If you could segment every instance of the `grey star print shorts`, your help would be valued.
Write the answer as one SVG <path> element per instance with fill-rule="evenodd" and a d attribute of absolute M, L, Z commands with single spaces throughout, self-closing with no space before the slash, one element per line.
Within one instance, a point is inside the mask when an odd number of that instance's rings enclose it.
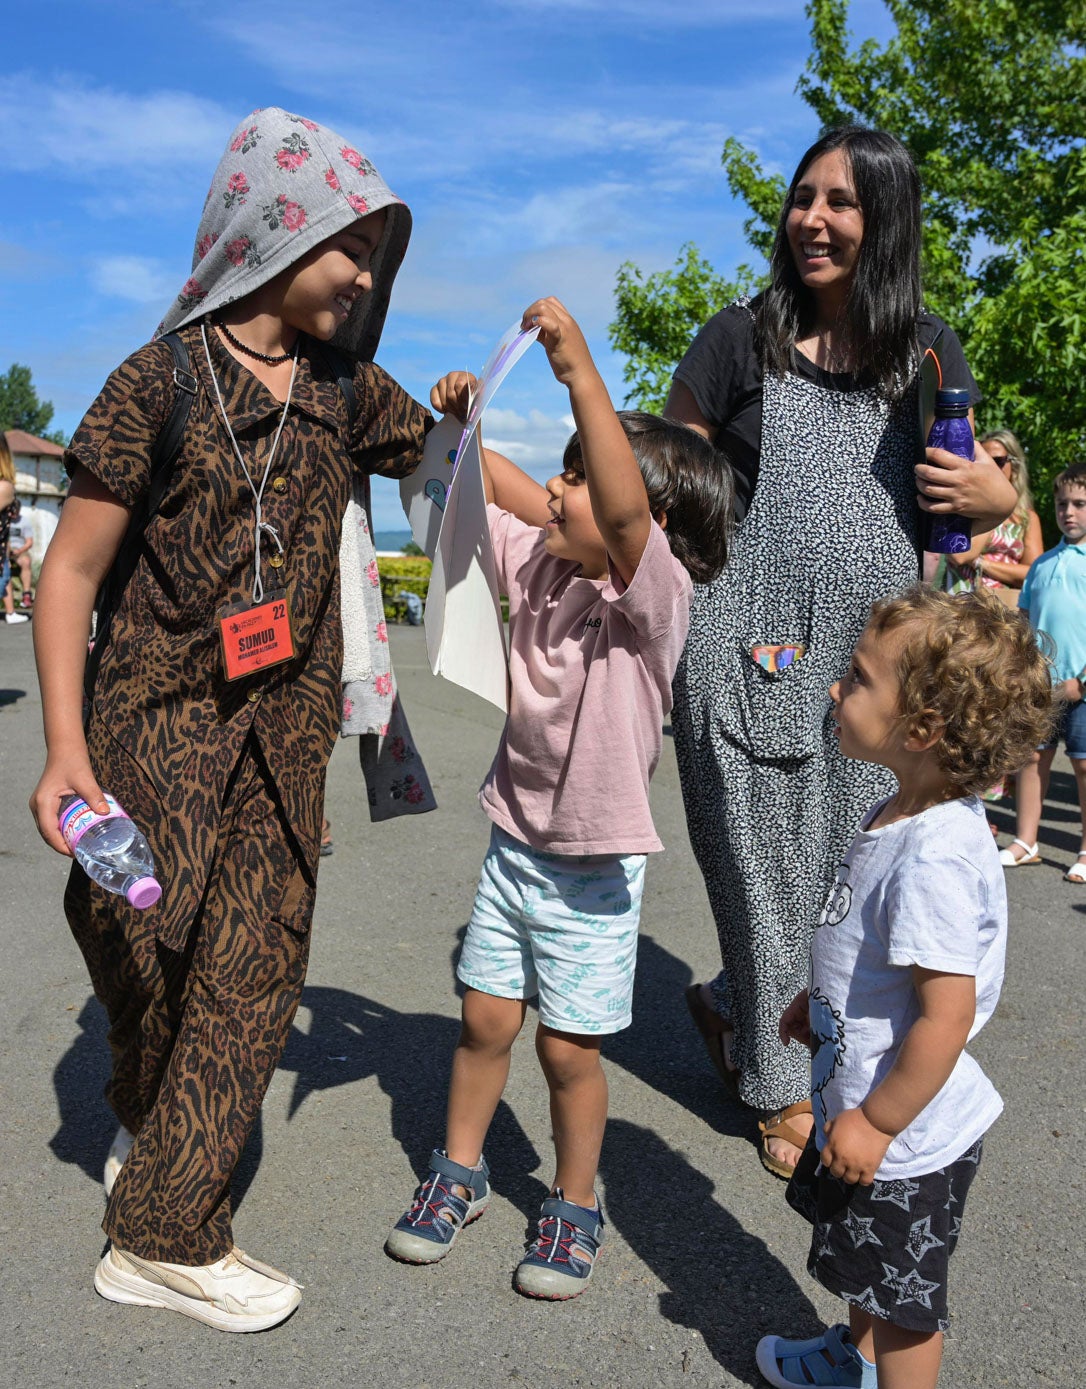
<path fill-rule="evenodd" d="M 949 1259 L 957 1243 L 966 1197 L 982 1157 L 982 1139 L 948 1167 L 916 1177 L 875 1182 L 870 1186 L 851 1185 L 831 1175 L 820 1164 L 818 1150 L 811 1138 L 785 1193 L 789 1204 L 814 1226 L 807 1267 L 810 1274 L 831 1292 L 873 1316 L 909 1330 L 928 1334 L 948 1329 L 947 1278 Z"/>

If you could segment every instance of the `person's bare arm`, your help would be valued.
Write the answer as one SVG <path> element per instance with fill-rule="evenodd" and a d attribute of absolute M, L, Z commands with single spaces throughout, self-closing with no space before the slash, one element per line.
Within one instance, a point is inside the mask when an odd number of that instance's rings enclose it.
<path fill-rule="evenodd" d="M 974 565 L 991 542 L 994 531 L 987 531 L 982 533 L 973 535 L 969 549 L 965 551 L 946 555 L 947 563 L 959 571 L 967 566 Z"/>
<path fill-rule="evenodd" d="M 486 499 L 530 525 L 544 526 L 549 516 L 546 490 L 504 455 L 483 447 L 481 429 L 479 436 Z M 471 392 L 476 388 L 477 380 L 470 372 L 458 371 L 449 373 L 437 382 L 430 392 L 431 405 L 440 414 L 452 414 L 461 421 L 467 417 Z"/>
<path fill-rule="evenodd" d="M 568 389 L 594 518 L 611 562 L 625 584 L 632 582 L 651 532 L 652 517 L 645 485 L 628 440 L 578 325 L 558 299 L 550 297 L 536 301 L 524 313 L 522 327 L 539 326 L 539 343 L 545 348 L 554 376 Z"/>
<path fill-rule="evenodd" d="M 681 380 L 673 379 L 662 415 L 668 419 L 687 426 L 701 434 L 711 442 L 715 440 L 716 428 L 707 421 L 702 413 L 692 392 Z"/>
<path fill-rule="evenodd" d="M 976 984 L 974 976 L 943 973 L 913 966 L 912 974 L 921 1014 L 909 1030 L 888 1073 L 858 1108 L 846 1110 L 826 1122 L 821 1160 L 831 1173 L 847 1182 L 870 1186 L 891 1142 L 928 1105 L 948 1079 L 966 1044 L 975 1016 Z"/>
<path fill-rule="evenodd" d="M 781 1042 L 787 1046 L 793 1040 L 797 1040 L 810 1050 L 812 1046 L 809 1012 L 809 992 L 805 987 L 795 997 L 782 1014 L 778 1029 Z"/>
<path fill-rule="evenodd" d="M 488 499 L 504 510 L 510 512 L 528 525 L 543 527 L 549 518 L 546 489 L 505 456 L 489 448 L 483 448 L 484 473 L 489 482 Z"/>
<path fill-rule="evenodd" d="M 90 765 L 82 724 L 83 680 L 92 612 L 97 592 L 116 555 L 128 524 L 128 509 L 83 467 L 76 471 L 55 532 L 42 565 L 37 592 L 33 627 L 35 653 L 42 701 L 47 757 L 44 771 L 30 799 L 30 809 L 43 840 L 63 855 L 70 853 L 57 827 L 60 799 L 73 792 L 102 814 L 108 809 Z"/>

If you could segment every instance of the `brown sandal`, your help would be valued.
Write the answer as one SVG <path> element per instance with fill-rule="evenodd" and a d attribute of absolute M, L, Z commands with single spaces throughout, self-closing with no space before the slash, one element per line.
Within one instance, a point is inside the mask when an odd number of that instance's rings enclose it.
<path fill-rule="evenodd" d="M 692 1018 L 702 1038 L 713 1066 L 732 1098 L 739 1099 L 739 1068 L 728 1066 L 724 1046 L 724 1036 L 728 1034 L 734 1035 L 734 1028 L 731 1022 L 706 1005 L 701 995 L 701 985 L 695 982 L 684 991 L 684 996 Z"/>
<path fill-rule="evenodd" d="M 795 1103 L 767 1116 L 757 1124 L 761 1134 L 759 1152 L 762 1165 L 773 1174 L 784 1179 L 791 1179 L 795 1167 L 773 1156 L 768 1147 L 769 1139 L 780 1139 L 794 1146 L 801 1151 L 807 1146 L 808 1136 L 800 1133 L 787 1122 L 789 1118 L 802 1114 L 814 1114 L 810 1099 Z"/>

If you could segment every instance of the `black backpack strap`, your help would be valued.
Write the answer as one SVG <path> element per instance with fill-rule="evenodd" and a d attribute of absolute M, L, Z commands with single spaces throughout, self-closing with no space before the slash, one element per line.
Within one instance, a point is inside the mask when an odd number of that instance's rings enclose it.
<path fill-rule="evenodd" d="M 336 376 L 338 387 L 345 402 L 347 413 L 347 430 L 345 438 L 349 441 L 357 411 L 357 396 L 353 381 L 354 361 L 337 348 L 317 340 L 310 340 L 316 342 L 317 347 Z M 372 515 L 370 481 L 368 475 L 362 478 L 364 505 L 368 524 L 372 529 Z"/>
<path fill-rule="evenodd" d="M 102 656 L 108 644 L 112 617 L 123 593 L 134 572 L 142 550 L 143 535 L 149 522 L 157 513 L 173 472 L 196 393 L 196 379 L 191 371 L 188 350 L 178 334 L 169 332 L 160 339 L 170 347 L 173 360 L 174 401 L 169 415 L 151 448 L 149 485 L 147 492 L 132 509 L 126 531 L 113 564 L 102 585 L 97 598 L 95 636 L 84 670 L 84 691 L 87 699 L 91 700 Z"/>
<path fill-rule="evenodd" d="M 168 333 L 161 340 L 169 345 L 174 360 L 173 377 L 175 396 L 172 411 L 153 445 L 150 458 L 150 482 L 147 497 L 147 507 L 143 528 L 157 512 L 172 474 L 173 465 L 178 456 L 197 388 L 196 378 L 191 371 L 189 355 L 184 342 L 177 333 Z"/>

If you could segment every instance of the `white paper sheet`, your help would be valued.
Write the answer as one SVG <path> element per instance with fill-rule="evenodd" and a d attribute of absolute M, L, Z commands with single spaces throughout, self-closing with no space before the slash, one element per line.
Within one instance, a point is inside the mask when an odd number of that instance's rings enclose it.
<path fill-rule="evenodd" d="M 420 467 L 400 484 L 401 498 L 415 541 L 433 561 L 424 618 L 431 670 L 508 711 L 508 659 L 495 564 L 487 520 L 478 427 L 487 408 L 509 371 L 538 337 L 538 327 L 523 332 L 519 322 L 511 326 L 496 345 L 478 379 L 465 425 L 448 415 L 429 433 Z"/>
<path fill-rule="evenodd" d="M 449 490 L 430 582 L 424 617 L 428 654 L 433 672 L 485 698 L 505 712 L 508 708 L 508 660 L 494 557 L 485 513 L 486 505 L 478 431 L 473 431 L 458 458 L 455 478 Z"/>
<path fill-rule="evenodd" d="M 444 416 L 428 434 L 421 463 L 414 473 L 400 481 L 401 501 L 411 529 L 413 539 L 430 559 L 434 558 L 449 488 L 452 481 L 456 454 L 464 433 L 462 424 L 452 416 Z"/>

